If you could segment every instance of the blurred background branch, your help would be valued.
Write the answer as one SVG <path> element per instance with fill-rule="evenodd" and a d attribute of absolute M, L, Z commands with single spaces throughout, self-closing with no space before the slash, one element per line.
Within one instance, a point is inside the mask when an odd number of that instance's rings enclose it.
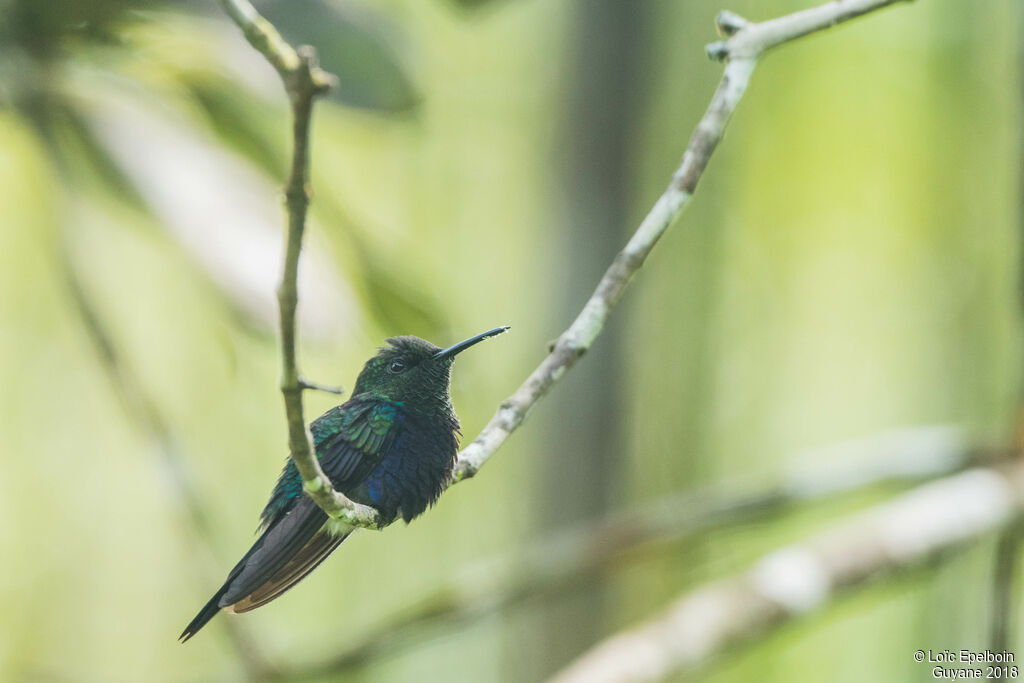
<path fill-rule="evenodd" d="M 994 651 L 1007 651 L 1011 648 L 1012 629 L 1016 626 L 1013 606 L 1017 597 L 1017 580 L 1020 545 L 1023 529 L 1019 518 L 1000 532 L 996 545 L 993 569 L 991 593 L 989 647 Z"/>
<path fill-rule="evenodd" d="M 150 444 L 149 450 L 157 456 L 175 499 L 184 511 L 199 541 L 199 554 L 203 560 L 204 577 L 214 583 L 223 572 L 216 562 L 211 540 L 213 534 L 206 513 L 207 504 L 201 499 L 181 446 L 157 405 L 121 354 L 99 311 L 93 303 L 81 278 L 65 233 L 60 241 L 58 252 L 61 258 L 60 269 L 65 277 L 68 298 L 80 317 L 80 322 L 108 378 L 126 419 L 133 428 L 141 430 Z M 263 680 L 274 673 L 259 645 L 238 620 L 224 620 L 232 644 L 250 680 Z"/>
<path fill-rule="evenodd" d="M 722 580 L 686 593 L 660 615 L 610 637 L 593 647 L 552 679 L 556 683 L 617 683 L 627 681 L 658 681 L 679 670 L 696 667 L 733 645 L 757 638 L 799 616 L 824 607 L 851 590 L 948 555 L 948 551 L 975 541 L 1014 522 L 1024 511 L 1024 465 L 1019 462 L 997 469 L 974 469 L 919 487 L 796 544 L 783 547 L 760 559 L 750 571 L 736 578 Z"/>
<path fill-rule="evenodd" d="M 898 490 L 974 466 L 997 464 L 1012 454 L 968 446 L 962 431 L 950 426 L 922 426 L 890 431 L 818 449 L 796 460 L 829 464 L 812 466 L 784 475 L 777 486 L 765 490 L 762 483 L 731 481 L 709 490 L 677 494 L 635 509 L 610 514 L 606 518 L 552 534 L 524 549 L 456 571 L 447 585 L 397 613 L 395 617 L 339 645 L 340 652 L 304 667 L 281 667 L 277 673 L 281 680 L 317 678 L 365 665 L 376 659 L 416 645 L 425 637 L 436 637 L 438 631 L 453 629 L 532 599 L 556 595 L 573 585 L 666 551 L 666 546 L 686 544 L 698 536 L 727 528 L 761 523 L 793 512 L 803 506 L 874 487 Z"/>

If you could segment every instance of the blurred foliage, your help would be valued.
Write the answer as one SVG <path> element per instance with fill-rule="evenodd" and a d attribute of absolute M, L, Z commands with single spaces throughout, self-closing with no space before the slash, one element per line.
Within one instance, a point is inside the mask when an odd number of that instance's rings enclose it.
<path fill-rule="evenodd" d="M 461 10 L 476 11 L 485 8 L 492 8 L 498 5 L 500 5 L 503 0 L 448 0 L 448 3 L 452 6 Z"/>
<path fill-rule="evenodd" d="M 98 0 L 86 4 L 72 0 L 53 0 L 43 3 L 26 0 L 6 0 L 0 8 L 2 19 L 0 33 L 4 52 L 9 56 L 21 52 L 38 61 L 50 61 L 67 58 L 84 45 L 95 44 L 115 44 L 119 42 L 117 28 L 127 11 L 132 8 L 152 6 L 152 1 L 140 3 L 129 0 Z"/>
<path fill-rule="evenodd" d="M 769 485 L 812 447 L 904 425 L 952 422 L 983 443 L 1005 443 L 1012 431 L 1020 386 L 1020 3 L 935 0 L 903 5 L 773 52 L 761 66 L 687 213 L 659 245 L 594 348 L 474 481 L 457 487 L 411 527 L 358 535 L 295 592 L 235 622 L 270 662 L 297 667 L 330 656 L 354 627 L 384 623 L 467 565 L 523 548 L 551 525 L 552 496 L 610 473 L 568 472 L 556 486 L 538 485 L 586 425 L 609 423 L 595 405 L 617 405 L 615 476 L 605 476 L 608 512 L 700 486 L 754 480 Z M 289 154 L 287 107 L 277 78 L 210 2 L 16 1 L 0 4 L 0 365 L 0 443 L 0 555 L 8 562 L 0 589 L 0 680 L 191 681 L 247 678 L 221 617 L 184 649 L 173 639 L 244 549 L 284 456 L 284 424 L 277 389 L 277 350 L 266 318 L 277 268 L 256 269 L 265 290 L 232 286 L 232 268 L 259 263 L 254 245 L 280 238 L 276 198 Z M 588 63 L 577 19 L 586 2 L 491 2 L 482 13 L 457 11 L 458 1 L 280 0 L 261 4 L 291 39 L 317 45 L 325 67 L 342 75 L 340 98 L 315 111 L 311 231 L 304 271 L 319 268 L 332 299 L 304 294 L 300 316 L 328 318 L 333 325 L 303 337 L 302 370 L 314 380 L 350 386 L 361 363 L 387 335 L 418 334 L 441 344 L 496 324 L 511 323 L 513 333 L 458 361 L 452 395 L 469 439 L 538 361 L 619 242 L 590 234 L 585 212 L 564 200 L 580 187 L 568 159 L 610 141 L 573 132 L 572 78 Z M 992 547 L 985 542 L 945 564 L 866 591 L 686 679 L 707 681 L 914 680 L 913 649 L 984 645 Z M 623 150 L 612 176 L 622 240 L 662 190 L 720 75 L 702 52 L 722 3 L 651 0 L 642 89 L 615 135 Z M 650 614 L 685 588 L 742 568 L 761 553 L 880 499 L 870 492 L 672 547 L 608 573 L 588 628 L 603 634 Z M 533 656 L 539 615 L 587 593 L 569 589 L 431 636 L 352 674 L 363 680 L 531 680 L 560 663 Z M 122 406 L 68 290 L 67 257 L 120 359 L 178 439 L 184 474 L 169 471 L 145 429 Z M 738 0 L 728 8 L 759 20 L 809 5 L 799 0 Z M 179 478 L 194 482 L 209 522 L 209 547 L 201 543 L 184 503 Z M 311 419 L 335 401 L 317 393 L 307 398 Z M 568 620 L 549 624 L 550 632 L 580 628 Z"/>

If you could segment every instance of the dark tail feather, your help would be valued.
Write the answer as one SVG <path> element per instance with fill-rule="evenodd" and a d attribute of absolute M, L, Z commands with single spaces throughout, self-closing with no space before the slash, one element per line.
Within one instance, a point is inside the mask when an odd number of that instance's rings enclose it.
<path fill-rule="evenodd" d="M 234 580 L 244 569 L 248 560 L 261 548 L 266 532 L 265 532 L 241 559 L 231 571 L 222 587 L 215 593 L 188 625 L 179 637 L 180 643 L 185 643 L 209 622 L 223 607 L 222 600 L 224 596 L 230 589 Z"/>
<path fill-rule="evenodd" d="M 286 515 L 267 528 L 229 574 L 225 582 L 188 625 L 179 638 L 183 643 L 194 635 L 222 609 L 232 612 L 245 612 L 269 602 L 296 584 L 318 565 L 347 537 L 348 533 L 335 535 L 323 527 L 327 517 L 310 498 L 304 498 Z"/>
<path fill-rule="evenodd" d="M 241 598 L 229 605 L 232 612 L 239 613 L 250 611 L 275 599 L 298 583 L 329 556 L 350 534 L 334 535 L 325 530 L 314 535 L 296 555 L 276 571 L 263 583 Z"/>
<path fill-rule="evenodd" d="M 218 603 L 221 598 L 227 590 L 227 584 L 216 593 L 212 597 L 188 625 L 179 637 L 179 641 L 183 643 L 187 642 L 193 636 L 220 611 L 221 607 Z"/>

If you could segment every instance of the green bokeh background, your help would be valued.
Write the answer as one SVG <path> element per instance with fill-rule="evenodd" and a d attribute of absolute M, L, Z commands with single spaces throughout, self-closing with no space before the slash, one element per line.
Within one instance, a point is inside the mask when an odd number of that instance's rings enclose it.
<path fill-rule="evenodd" d="M 1020 395 L 1021 6 L 1013 0 L 919 0 L 790 44 L 764 59 L 687 212 L 659 244 L 597 343 L 474 481 L 452 489 L 423 519 L 379 533 L 359 533 L 288 597 L 236 620 L 269 661 L 283 668 L 316 662 L 486 558 L 508 557 L 560 528 L 690 489 L 739 481 L 772 485 L 812 448 L 911 424 L 955 424 L 981 445 L 1012 444 Z M 203 164 L 136 179 L 99 131 L 117 105 L 152 116 L 247 174 L 270 197 L 286 174 L 288 112 L 274 74 L 209 3 L 24 2 L 0 4 L 0 438 L 0 681 L 244 681 L 248 675 L 219 617 L 186 647 L 174 639 L 245 549 L 286 450 L 275 336 L 250 301 L 222 286 L 220 260 L 246 260 L 245 240 L 216 252 L 220 216 L 236 210 L 238 176 Z M 502 323 L 513 331 L 459 358 L 452 399 L 471 439 L 571 320 L 610 259 L 664 187 L 721 74 L 703 54 L 720 1 L 497 0 L 493 2 L 296 0 L 262 9 L 291 15 L 293 36 L 340 54 L 341 94 L 315 111 L 310 251 L 334 273 L 333 324 L 302 337 L 301 368 L 316 381 L 351 386 L 360 365 L 388 335 L 417 334 L 442 345 Z M 331 681 L 522 681 L 543 679 L 602 636 L 645 617 L 690 586 L 743 569 L 760 554 L 882 498 L 872 490 L 776 519 L 661 548 L 572 587 L 424 636 Z M 871 587 L 684 678 L 697 681 L 930 681 L 913 650 L 986 646 L 993 540 L 988 538 L 941 564 Z M 170 468 L 140 412 L 140 396 L 120 399 L 70 292 L 69 267 L 129 375 L 165 422 L 179 460 Z M 187 244 L 150 200 L 155 186 L 186 207 L 192 173 L 227 203 L 192 226 L 202 238 Z M 755 20 L 807 7 L 798 0 L 738 0 L 727 7 Z M 194 525 L 176 483 L 183 477 L 198 491 L 207 530 Z M 175 141 L 153 137 L 127 154 L 140 158 Z M 334 405 L 331 395 L 308 395 L 309 418 Z M 130 115 L 120 132 L 137 140 Z"/>

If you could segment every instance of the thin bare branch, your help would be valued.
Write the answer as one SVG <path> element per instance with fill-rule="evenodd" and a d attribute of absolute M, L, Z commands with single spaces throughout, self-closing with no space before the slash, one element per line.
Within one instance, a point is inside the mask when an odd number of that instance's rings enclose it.
<path fill-rule="evenodd" d="M 751 58 L 756 59 L 769 49 L 812 33 L 817 32 L 890 5 L 911 0 L 836 0 L 818 6 L 763 22 L 751 23 L 731 12 L 725 11 L 719 14 L 715 22 L 723 35 L 731 36 L 728 40 L 707 45 L 708 55 L 717 60 Z"/>
<path fill-rule="evenodd" d="M 302 478 L 305 492 L 330 516 L 355 526 L 380 528 L 380 518 L 376 510 L 350 500 L 334 489 L 315 456 L 303 409 L 303 390 L 312 386 L 300 379 L 297 363 L 297 340 L 296 313 L 298 301 L 297 278 L 310 194 L 309 186 L 310 126 L 314 99 L 331 88 L 337 79 L 317 67 L 314 48 L 306 46 L 293 49 L 267 20 L 260 15 L 247 0 L 218 0 L 225 11 L 240 28 L 248 41 L 278 71 L 290 100 L 293 117 L 293 153 L 290 173 L 284 191 L 287 214 L 287 232 L 281 282 L 278 288 L 279 320 L 281 335 L 281 373 L 280 388 L 284 399 L 288 428 L 289 452 Z"/>
<path fill-rule="evenodd" d="M 257 12 L 248 0 L 217 0 L 221 6 L 235 24 L 239 26 L 248 42 L 269 61 L 285 82 L 300 68 L 300 61 L 297 53 L 280 35 L 274 26 Z"/>
<path fill-rule="evenodd" d="M 311 382 L 300 375 L 298 381 L 301 389 L 319 391 L 336 395 L 343 395 L 345 390 L 341 387 L 329 386 Z"/>

